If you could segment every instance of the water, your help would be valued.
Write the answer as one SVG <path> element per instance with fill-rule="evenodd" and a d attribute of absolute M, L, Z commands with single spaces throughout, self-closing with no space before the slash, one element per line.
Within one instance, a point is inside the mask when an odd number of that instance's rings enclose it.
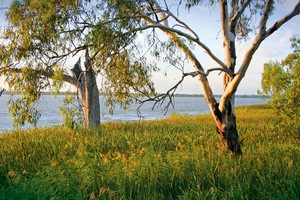
<path fill-rule="evenodd" d="M 209 113 L 209 109 L 205 102 L 204 97 L 175 97 L 174 102 L 174 109 L 171 105 L 165 115 L 164 105 L 160 106 L 156 106 L 154 110 L 152 110 L 153 102 L 149 102 L 145 104 L 141 107 L 142 120 L 150 120 L 163 118 L 173 113 L 192 115 L 200 114 Z M 44 95 L 39 103 L 38 102 L 37 108 L 41 110 L 41 117 L 38 122 L 36 126 L 44 126 L 61 125 L 62 121 L 62 117 L 59 113 L 59 108 L 62 104 L 62 100 L 65 96 L 58 96 L 55 98 L 49 95 Z M 101 122 L 110 121 L 129 121 L 140 120 L 141 118 L 138 116 L 137 111 L 139 104 L 133 104 L 128 110 L 124 111 L 120 107 L 116 106 L 113 115 L 109 114 L 109 108 L 107 108 L 101 103 Z M 12 121 L 12 117 L 8 113 L 7 107 L 7 103 L 10 97 L 9 95 L 3 94 L 0 98 L 0 132 L 13 129 Z M 267 102 L 259 98 L 236 98 L 236 105 L 239 106 L 249 105 L 264 104 Z M 30 127 L 30 125 L 26 125 L 25 127 Z"/>

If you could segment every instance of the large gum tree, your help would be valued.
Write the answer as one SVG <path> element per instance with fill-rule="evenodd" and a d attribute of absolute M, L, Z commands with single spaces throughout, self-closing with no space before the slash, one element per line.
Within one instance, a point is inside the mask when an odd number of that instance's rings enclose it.
<path fill-rule="evenodd" d="M 131 101 L 130 97 L 134 91 L 138 90 L 143 95 L 153 92 L 153 86 L 150 80 L 151 71 L 156 68 L 147 64 L 145 58 L 136 56 L 137 45 L 134 44 L 135 32 L 131 31 L 136 26 L 135 21 L 129 21 L 125 17 L 121 7 L 115 10 L 107 9 L 107 5 L 104 1 L 70 0 L 63 1 L 59 0 L 13 0 L 6 14 L 7 26 L 2 30 L 0 50 L 0 75 L 4 75 L 11 90 L 22 93 L 21 97 L 10 101 L 10 111 L 15 119 L 15 125 L 22 125 L 27 122 L 35 124 L 40 115 L 35 104 L 40 98 L 44 90 L 50 87 L 60 90 L 66 82 L 73 85 L 77 92 L 86 127 L 97 127 L 100 123 L 99 88 L 97 82 L 97 75 L 102 78 L 101 92 L 106 95 L 107 104 L 112 107 L 117 103 L 126 108 Z M 78 60 L 74 66 L 70 66 L 70 59 Z M 125 32 L 129 34 L 121 34 Z"/>
<path fill-rule="evenodd" d="M 241 141 L 238 135 L 235 112 L 234 97 L 239 85 L 246 74 L 251 61 L 255 53 L 264 40 L 280 28 L 291 19 L 300 13 L 300 1 L 295 0 L 293 9 L 287 14 L 278 18 L 276 22 L 268 28 L 267 23 L 271 15 L 275 12 L 275 3 L 284 3 L 284 1 L 264 0 L 190 0 L 186 1 L 141 0 L 137 1 L 126 1 L 128 11 L 130 20 L 137 22 L 138 26 L 136 26 L 134 31 L 148 31 L 144 34 L 148 34 L 152 29 L 151 34 L 156 33 L 155 30 L 159 30 L 169 38 L 168 44 L 164 43 L 160 43 L 162 39 L 159 35 L 153 35 L 152 39 L 157 41 L 164 50 L 159 52 L 154 50 L 154 56 L 161 57 L 162 52 L 174 51 L 174 46 L 185 56 L 190 64 L 194 67 L 195 71 L 187 73 L 183 71 L 182 79 L 164 95 L 149 98 L 149 100 L 159 101 L 165 98 L 169 98 L 186 76 L 198 76 L 205 98 L 217 127 L 217 131 L 225 148 L 237 155 L 241 155 Z M 187 23 L 181 20 L 178 14 L 184 9 L 188 9 L 191 12 L 200 12 L 193 9 L 201 4 L 217 9 L 220 13 L 220 32 L 223 40 L 224 54 L 224 59 L 219 58 L 205 42 L 205 38 L 200 38 L 196 31 L 191 28 Z M 224 73 L 223 80 L 223 92 L 218 102 L 207 77 L 211 72 L 218 70 Z M 241 39 L 249 38 L 250 33 L 254 35 L 253 39 L 245 53 L 239 66 L 237 66 L 237 55 L 236 51 L 237 41 Z M 204 66 L 199 58 L 196 54 L 193 47 L 199 47 L 204 50 L 209 57 L 215 62 L 217 67 Z M 115 9 L 124 4 L 123 0 L 108 1 Z M 169 54 L 163 59 L 178 68 L 180 67 L 175 59 L 168 59 Z M 196 19 L 200 21 L 208 19 Z M 254 23 L 258 20 L 258 24 Z"/>

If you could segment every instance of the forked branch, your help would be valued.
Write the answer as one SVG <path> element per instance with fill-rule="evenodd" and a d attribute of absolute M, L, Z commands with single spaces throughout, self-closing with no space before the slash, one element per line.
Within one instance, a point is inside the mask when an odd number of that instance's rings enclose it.
<path fill-rule="evenodd" d="M 212 71 L 222 71 L 226 73 L 231 77 L 233 78 L 234 76 L 234 74 L 229 70 L 222 68 L 210 68 L 212 69 L 208 69 L 206 72 L 202 71 L 197 71 L 185 73 L 183 73 L 181 79 L 171 88 L 165 93 L 152 97 L 148 97 L 147 99 L 143 100 L 137 100 L 140 104 L 137 109 L 137 113 L 139 117 L 142 117 L 141 111 L 140 110 L 143 105 L 147 102 L 154 102 L 152 107 L 152 111 L 156 106 L 162 106 L 165 102 L 167 98 L 168 100 L 168 101 L 166 105 L 164 107 L 164 116 L 167 113 L 170 106 L 174 107 L 175 104 L 174 99 L 174 95 L 177 89 L 188 75 L 194 77 L 200 75 L 207 77 Z"/>

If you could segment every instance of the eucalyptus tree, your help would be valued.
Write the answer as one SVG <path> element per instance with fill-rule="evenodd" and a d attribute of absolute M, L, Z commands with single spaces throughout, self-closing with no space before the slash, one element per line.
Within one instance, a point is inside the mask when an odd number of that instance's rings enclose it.
<path fill-rule="evenodd" d="M 150 32 L 156 34 L 158 29 L 167 36 L 169 40 L 168 43 L 160 43 L 160 48 L 164 48 L 164 51 L 153 50 L 153 55 L 159 57 L 163 57 L 162 52 L 168 52 L 163 61 L 169 61 L 170 64 L 180 68 L 178 61 L 182 61 L 183 59 L 174 58 L 173 52 L 181 52 L 196 71 L 191 72 L 186 72 L 182 71 L 182 79 L 165 94 L 154 97 L 149 97 L 149 99 L 157 102 L 166 98 L 170 98 L 178 86 L 187 76 L 198 77 L 207 103 L 209 107 L 217 127 L 217 131 L 225 148 L 238 155 L 242 155 L 241 146 L 241 141 L 238 134 L 234 109 L 234 96 L 239 86 L 249 67 L 251 61 L 255 53 L 264 40 L 270 36 L 284 24 L 300 13 L 300 1 L 295 1 L 294 6 L 290 13 L 280 17 L 272 26 L 268 27 L 267 23 L 271 15 L 275 12 L 275 0 L 221 0 L 217 1 L 211 0 L 188 0 L 172 1 L 146 0 L 132 1 L 114 0 L 109 3 L 117 8 L 126 2 L 129 15 L 132 21 L 136 21 L 138 25 L 134 31 L 154 30 Z M 220 14 L 220 27 L 219 32 L 223 40 L 224 54 L 224 59 L 219 58 L 216 53 L 206 43 L 205 38 L 200 38 L 199 33 L 191 28 L 188 22 L 184 22 L 178 15 L 184 8 L 188 9 L 191 13 L 200 11 L 193 9 L 202 4 L 217 10 Z M 218 103 L 207 76 L 213 71 L 219 71 L 224 73 L 223 80 L 223 93 Z M 237 55 L 236 48 L 238 44 L 237 40 L 250 39 L 250 34 L 254 35 L 253 39 L 242 59 L 241 65 L 237 66 Z M 200 59 L 200 56 L 196 55 L 195 47 L 203 49 L 206 53 L 215 63 L 217 67 L 204 66 Z M 163 42 L 159 35 L 153 35 L 152 40 L 159 39 L 155 41 Z M 197 19 L 199 22 L 206 19 Z M 153 46 L 159 47 L 153 43 Z"/>
<path fill-rule="evenodd" d="M 2 39 L 0 59 L 1 63 L 0 74 L 5 76 L 10 88 L 23 94 L 21 98 L 11 101 L 10 111 L 15 118 L 16 124 L 22 125 L 26 122 L 35 123 L 40 116 L 35 104 L 41 98 L 41 92 L 47 88 L 52 87 L 56 90 L 61 89 L 65 82 L 74 85 L 77 91 L 84 117 L 85 127 L 98 126 L 100 122 L 99 89 L 97 82 L 97 75 L 103 78 L 101 92 L 107 95 L 107 104 L 113 106 L 118 102 L 124 107 L 128 106 L 131 101 L 130 96 L 137 89 L 142 94 L 147 94 L 154 91 L 150 79 L 151 71 L 156 68 L 152 65 L 147 65 L 143 57 L 138 57 L 137 48 L 133 41 L 136 33 L 130 31 L 136 22 L 127 20 L 123 15 L 121 7 L 116 10 L 108 9 L 106 3 L 102 1 L 76 0 L 61 1 L 57 0 L 50 1 L 46 0 L 13 0 L 6 15 L 8 24 L 2 33 Z M 79 59 L 73 67 L 69 67 L 70 59 Z"/>

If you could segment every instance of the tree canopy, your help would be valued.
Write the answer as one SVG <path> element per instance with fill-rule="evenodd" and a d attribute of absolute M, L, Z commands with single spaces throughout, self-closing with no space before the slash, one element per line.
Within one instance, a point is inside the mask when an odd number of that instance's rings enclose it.
<path fill-rule="evenodd" d="M 151 71 L 155 70 L 155 66 L 147 64 L 145 59 L 137 53 L 138 47 L 134 42 L 137 33 L 131 31 L 135 25 L 133 21 L 128 21 L 122 9 L 115 10 L 107 9 L 109 4 L 103 1 L 73 0 L 64 1 L 56 0 L 52 1 L 42 0 L 16 0 L 11 3 L 7 16 L 9 24 L 2 33 L 3 41 L 0 47 L 1 74 L 6 76 L 6 80 L 10 88 L 24 94 L 20 100 L 11 100 L 11 111 L 17 123 L 22 125 L 26 122 L 35 122 L 29 119 L 33 118 L 38 119 L 38 112 L 33 104 L 39 99 L 42 91 L 50 87 L 59 91 L 63 86 L 63 82 L 68 82 L 78 89 L 81 85 L 79 76 L 71 73 L 68 63 L 73 58 L 83 57 L 84 63 L 89 59 L 90 67 L 83 66 L 83 73 L 91 67 L 94 73 L 102 76 L 102 83 L 101 92 L 106 94 L 108 105 L 113 107 L 115 103 L 119 103 L 126 108 L 131 101 L 130 97 L 134 91 L 140 91 L 140 95 L 154 92 L 153 85 L 150 79 Z M 78 61 L 79 69 L 82 61 Z"/>
<path fill-rule="evenodd" d="M 262 76 L 262 91 L 259 93 L 266 95 L 271 95 L 270 105 L 276 109 L 278 113 L 286 117 L 285 123 L 296 128 L 296 132 L 300 131 L 299 123 L 300 115 L 299 113 L 300 103 L 300 55 L 299 49 L 300 40 L 299 36 L 294 36 L 291 40 L 292 44 L 291 46 L 294 51 L 288 55 L 285 59 L 280 62 L 278 61 L 271 61 L 264 65 L 264 70 Z"/>

